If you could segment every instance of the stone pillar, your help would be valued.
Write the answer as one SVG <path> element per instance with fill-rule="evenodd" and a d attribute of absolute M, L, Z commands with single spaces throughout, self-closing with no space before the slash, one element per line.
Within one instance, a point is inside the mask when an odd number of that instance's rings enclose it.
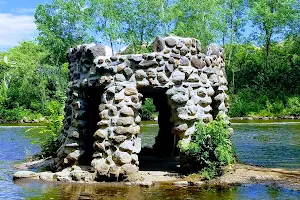
<path fill-rule="evenodd" d="M 141 120 L 138 111 L 142 107 L 137 89 L 135 87 L 115 85 L 107 88 L 103 95 L 99 108 L 101 121 L 98 122 L 99 129 L 94 133 L 95 142 L 93 146 L 95 152 L 93 156 L 92 166 L 96 171 L 99 179 L 107 178 L 119 180 L 126 179 L 130 176 L 135 176 L 138 171 L 138 154 L 141 149 L 141 140 L 139 136 L 140 128 L 139 124 Z"/>
<path fill-rule="evenodd" d="M 73 87 L 69 87 L 68 98 L 66 102 L 65 110 L 66 112 L 66 116 L 64 122 L 63 136 L 61 140 L 62 145 L 57 152 L 57 156 L 58 156 L 56 160 L 57 170 L 70 166 L 78 164 L 80 158 L 84 155 L 86 147 L 84 141 L 87 135 L 89 123 L 88 124 L 87 106 L 88 106 L 85 100 L 83 93 L 75 89 L 70 89 Z"/>

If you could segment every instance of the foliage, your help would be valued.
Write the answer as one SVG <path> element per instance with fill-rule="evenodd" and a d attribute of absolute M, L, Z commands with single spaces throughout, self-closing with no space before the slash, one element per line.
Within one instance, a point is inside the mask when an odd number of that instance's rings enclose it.
<path fill-rule="evenodd" d="M 172 32 L 177 35 L 189 37 L 194 37 L 200 40 L 204 44 L 206 45 L 214 41 L 217 36 L 217 30 L 219 26 L 219 22 L 216 18 L 218 9 L 218 0 L 202 0 L 204 1 L 192 0 L 187 1 L 185 0 L 178 0 L 175 5 L 171 9 L 171 18 L 174 22 L 175 26 Z"/>
<path fill-rule="evenodd" d="M 0 74 L 1 81 L 0 88 L 0 118 L 8 120 L 22 120 L 25 116 L 28 117 L 49 116 L 54 114 L 58 115 L 62 113 L 65 97 L 65 93 L 67 82 L 67 71 L 65 66 L 57 68 L 45 63 L 45 59 L 49 53 L 44 47 L 35 43 L 35 41 L 26 41 L 28 42 L 23 42 L 9 50 L 6 54 L 11 65 L 6 66 Z"/>
<path fill-rule="evenodd" d="M 146 98 L 144 103 L 142 107 L 142 111 L 141 115 L 143 120 L 153 120 L 156 109 L 153 103 L 153 100 L 150 98 Z"/>
<path fill-rule="evenodd" d="M 63 122 L 62 124 L 63 116 L 53 116 L 53 118 L 51 122 L 47 123 L 46 127 L 41 128 L 38 132 L 34 132 L 33 129 L 37 129 L 35 128 L 28 130 L 34 134 L 38 134 L 38 136 L 33 135 L 31 136 L 38 139 L 33 140 L 33 143 L 38 143 L 41 147 L 41 156 L 45 158 L 52 156 L 54 157 L 56 156 L 56 152 L 60 146 L 59 147 L 60 144 L 58 138 L 58 137 L 61 132 L 63 124 Z"/>
<path fill-rule="evenodd" d="M 297 0 L 256 0 L 250 0 L 249 3 L 250 9 L 251 7 L 249 17 L 254 25 L 256 25 L 259 31 L 259 35 L 254 35 L 258 40 L 263 41 L 265 46 L 266 58 L 266 65 L 268 65 L 271 45 L 272 40 L 274 35 L 282 33 L 282 31 L 290 21 L 292 21 L 296 18 L 297 12 L 294 7 L 297 3 Z"/>
<path fill-rule="evenodd" d="M 87 20 L 86 16 L 90 16 L 89 11 L 90 10 L 84 9 L 87 1 L 83 0 L 54 0 L 52 4 L 39 4 L 36 9 L 35 16 L 35 21 L 39 32 L 38 39 L 39 43 L 45 47 L 50 53 L 47 57 L 49 63 L 58 67 L 67 61 L 66 58 L 66 51 L 73 46 L 84 42 L 91 41 L 91 39 L 88 33 L 89 29 L 89 24 Z"/>
<path fill-rule="evenodd" d="M 179 145 L 181 152 L 192 158 L 191 160 L 195 161 L 195 169 L 197 169 L 207 178 L 211 178 L 222 173 L 221 167 L 234 163 L 234 158 L 232 145 L 230 139 L 230 133 L 228 125 L 222 117 L 218 116 L 215 120 L 207 124 L 205 124 L 202 122 L 197 123 L 195 132 L 192 136 L 191 142 L 187 144 L 180 142 Z"/>
<path fill-rule="evenodd" d="M 229 83 L 231 95 L 231 108 L 229 113 L 232 117 L 236 116 L 259 115 L 266 116 L 294 114 L 288 107 L 288 99 L 299 96 L 300 90 L 299 84 L 300 80 L 299 49 L 299 38 L 295 37 L 294 38 L 290 37 L 280 44 L 274 44 L 269 56 L 272 60 L 267 67 L 265 64 L 264 57 L 264 49 L 258 48 L 251 44 L 237 45 L 233 54 L 231 66 L 227 68 L 227 75 Z"/>
<path fill-rule="evenodd" d="M 287 104 L 287 113 L 292 115 L 296 115 L 300 116 L 300 97 L 292 97 L 288 99 Z"/>

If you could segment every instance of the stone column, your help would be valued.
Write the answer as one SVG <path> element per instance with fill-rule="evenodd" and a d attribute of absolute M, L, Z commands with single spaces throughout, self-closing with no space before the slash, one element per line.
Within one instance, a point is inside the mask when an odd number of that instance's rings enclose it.
<path fill-rule="evenodd" d="M 63 138 L 61 139 L 62 144 L 58 151 L 58 157 L 56 160 L 57 162 L 56 166 L 58 171 L 63 168 L 74 165 L 78 164 L 80 157 L 84 156 L 85 148 L 84 139 L 87 135 L 89 122 L 88 117 L 86 110 L 87 108 L 87 104 L 82 93 L 77 90 L 73 90 L 69 89 L 69 93 L 68 98 L 66 105 L 66 116 L 64 122 Z"/>
<path fill-rule="evenodd" d="M 122 86 L 116 84 L 116 85 L 108 87 L 104 93 L 99 108 L 101 121 L 98 122 L 99 129 L 94 133 L 95 142 L 93 146 L 95 152 L 93 156 L 92 166 L 97 173 L 97 177 L 99 180 L 108 178 L 117 180 L 138 178 L 137 172 L 138 172 L 138 154 L 141 149 L 141 140 L 139 136 L 140 128 L 139 124 L 141 120 L 138 111 L 141 106 L 140 98 L 137 89 L 133 86 Z"/>

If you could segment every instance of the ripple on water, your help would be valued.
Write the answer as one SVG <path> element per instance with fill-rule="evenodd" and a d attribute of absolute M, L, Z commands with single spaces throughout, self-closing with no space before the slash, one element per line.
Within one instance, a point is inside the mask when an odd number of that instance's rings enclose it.
<path fill-rule="evenodd" d="M 45 183 L 35 182 L 14 184 L 12 180 L 13 169 L 12 164 L 17 161 L 23 160 L 26 156 L 25 149 L 29 149 L 33 153 L 38 152 L 39 148 L 31 143 L 25 132 L 29 127 L 0 127 L 0 199 L 85 199 L 133 199 L 137 200 L 144 199 L 217 199 L 300 199 L 300 192 L 281 188 L 272 187 L 264 185 L 245 185 L 237 187 L 227 188 L 176 188 L 167 186 L 148 188 L 96 185 L 64 184 Z M 299 158 L 300 152 L 300 123 L 296 123 L 284 122 L 286 123 L 248 124 L 233 124 L 234 132 L 232 139 L 236 147 L 236 151 L 239 158 L 242 162 L 270 167 L 275 167 L 300 168 L 300 162 Z M 154 143 L 158 130 L 157 124 L 146 123 L 141 125 L 141 136 L 144 144 L 150 146 Z"/>

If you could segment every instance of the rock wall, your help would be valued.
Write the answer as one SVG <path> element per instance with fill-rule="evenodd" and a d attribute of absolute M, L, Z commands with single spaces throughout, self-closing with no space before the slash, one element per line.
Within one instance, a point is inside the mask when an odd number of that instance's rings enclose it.
<path fill-rule="evenodd" d="M 126 179 L 129 174 L 135 174 L 138 170 L 139 161 L 137 156 L 141 150 L 141 140 L 139 136 L 141 118 L 139 113 L 142 103 L 142 90 L 154 91 L 158 90 L 165 91 L 170 113 L 161 111 L 162 115 L 167 116 L 171 115 L 169 120 L 161 116 L 159 123 L 168 123 L 167 129 L 177 136 L 183 142 L 188 143 L 195 129 L 195 123 L 200 120 L 207 122 L 211 121 L 219 114 L 226 116 L 228 109 L 226 90 L 228 90 L 225 72 L 224 53 L 220 47 L 213 45 L 208 47 L 206 54 L 201 53 L 201 46 L 198 40 L 190 38 L 182 38 L 174 36 L 164 38 L 156 38 L 153 47 L 153 53 L 138 55 L 128 55 L 106 56 L 105 49 L 99 45 L 81 45 L 70 50 L 68 54 L 69 68 L 68 98 L 66 102 L 66 109 L 65 124 L 61 140 L 62 144 L 56 160 L 57 169 L 61 170 L 69 166 L 83 164 L 88 161 L 95 171 L 96 180 L 102 180 L 106 178 L 117 180 Z M 98 110 L 91 110 L 90 99 L 98 96 L 99 102 Z M 94 120 L 90 120 L 91 112 L 98 112 L 100 117 L 96 124 L 89 124 Z M 91 137 L 92 126 L 97 128 Z M 174 138 L 169 135 L 165 138 Z M 161 137 L 159 133 L 157 140 Z"/>

